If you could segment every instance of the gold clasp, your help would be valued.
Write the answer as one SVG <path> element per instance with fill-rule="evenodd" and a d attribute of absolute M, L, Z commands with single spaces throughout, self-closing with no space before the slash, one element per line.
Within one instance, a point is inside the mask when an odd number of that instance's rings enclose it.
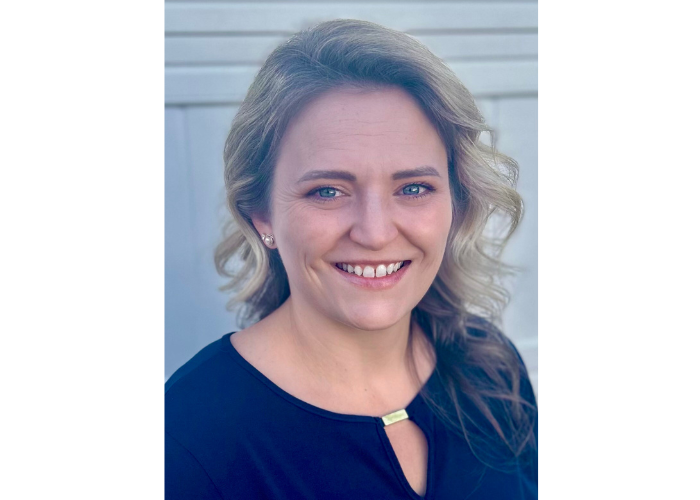
<path fill-rule="evenodd" d="M 381 417 L 384 424 L 386 426 L 409 418 L 407 413 L 405 409 L 402 409 L 397 411 Z"/>

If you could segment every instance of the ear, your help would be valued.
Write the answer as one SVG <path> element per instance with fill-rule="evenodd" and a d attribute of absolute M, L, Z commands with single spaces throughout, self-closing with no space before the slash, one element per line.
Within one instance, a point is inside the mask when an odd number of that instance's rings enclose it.
<path fill-rule="evenodd" d="M 252 222 L 261 239 L 263 234 L 273 234 L 272 227 L 270 223 L 267 219 L 255 216 L 251 218 Z M 273 245 L 274 248 L 277 245 Z"/>

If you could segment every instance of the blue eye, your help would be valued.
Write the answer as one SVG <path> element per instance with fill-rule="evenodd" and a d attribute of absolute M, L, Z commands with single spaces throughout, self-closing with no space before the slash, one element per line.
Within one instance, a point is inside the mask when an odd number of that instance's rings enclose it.
<path fill-rule="evenodd" d="M 314 189 L 307 194 L 308 197 L 318 202 L 330 202 L 348 195 L 338 189 L 331 186 L 325 186 Z M 420 183 L 414 183 L 412 184 L 408 184 L 401 188 L 399 193 L 412 199 L 417 199 L 428 195 L 435 189 L 429 185 Z"/>
<path fill-rule="evenodd" d="M 425 186 L 417 184 L 411 184 L 406 186 L 402 189 L 403 194 L 410 195 L 417 195 L 421 194 L 427 189 Z"/>
<path fill-rule="evenodd" d="M 331 198 L 336 197 L 337 193 L 337 190 L 333 188 L 329 187 L 324 187 L 322 188 L 321 188 L 317 191 L 320 197 L 325 198 Z"/>

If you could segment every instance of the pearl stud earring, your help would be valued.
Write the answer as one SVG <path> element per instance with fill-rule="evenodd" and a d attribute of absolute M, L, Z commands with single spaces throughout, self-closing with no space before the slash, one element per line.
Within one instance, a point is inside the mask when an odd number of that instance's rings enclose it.
<path fill-rule="evenodd" d="M 274 237 L 272 234 L 268 234 L 262 233 L 261 238 L 264 244 L 269 248 L 273 248 L 274 242 Z"/>

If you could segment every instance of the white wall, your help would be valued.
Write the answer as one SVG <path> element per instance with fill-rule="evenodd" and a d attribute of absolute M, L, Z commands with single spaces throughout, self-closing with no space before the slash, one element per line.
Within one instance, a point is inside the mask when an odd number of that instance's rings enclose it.
<path fill-rule="evenodd" d="M 505 315 L 505 330 L 521 351 L 536 385 L 537 367 L 537 3 L 529 1 L 489 2 L 458 1 L 440 2 L 419 1 L 323 2 L 286 0 L 274 2 L 194 1 L 165 2 L 165 153 L 166 264 L 165 357 L 166 377 L 205 345 L 237 327 L 225 309 L 226 296 L 216 288 L 223 283 L 214 270 L 213 253 L 225 215 L 222 152 L 229 125 L 255 73 L 268 53 L 289 35 L 308 26 L 334 18 L 356 18 L 375 22 L 412 34 L 446 61 L 474 94 L 490 125 L 496 129 L 499 149 L 515 158 L 521 166 L 519 189 L 526 202 L 525 216 L 506 253 L 507 260 L 523 269 L 512 285 L 513 300 Z"/>

